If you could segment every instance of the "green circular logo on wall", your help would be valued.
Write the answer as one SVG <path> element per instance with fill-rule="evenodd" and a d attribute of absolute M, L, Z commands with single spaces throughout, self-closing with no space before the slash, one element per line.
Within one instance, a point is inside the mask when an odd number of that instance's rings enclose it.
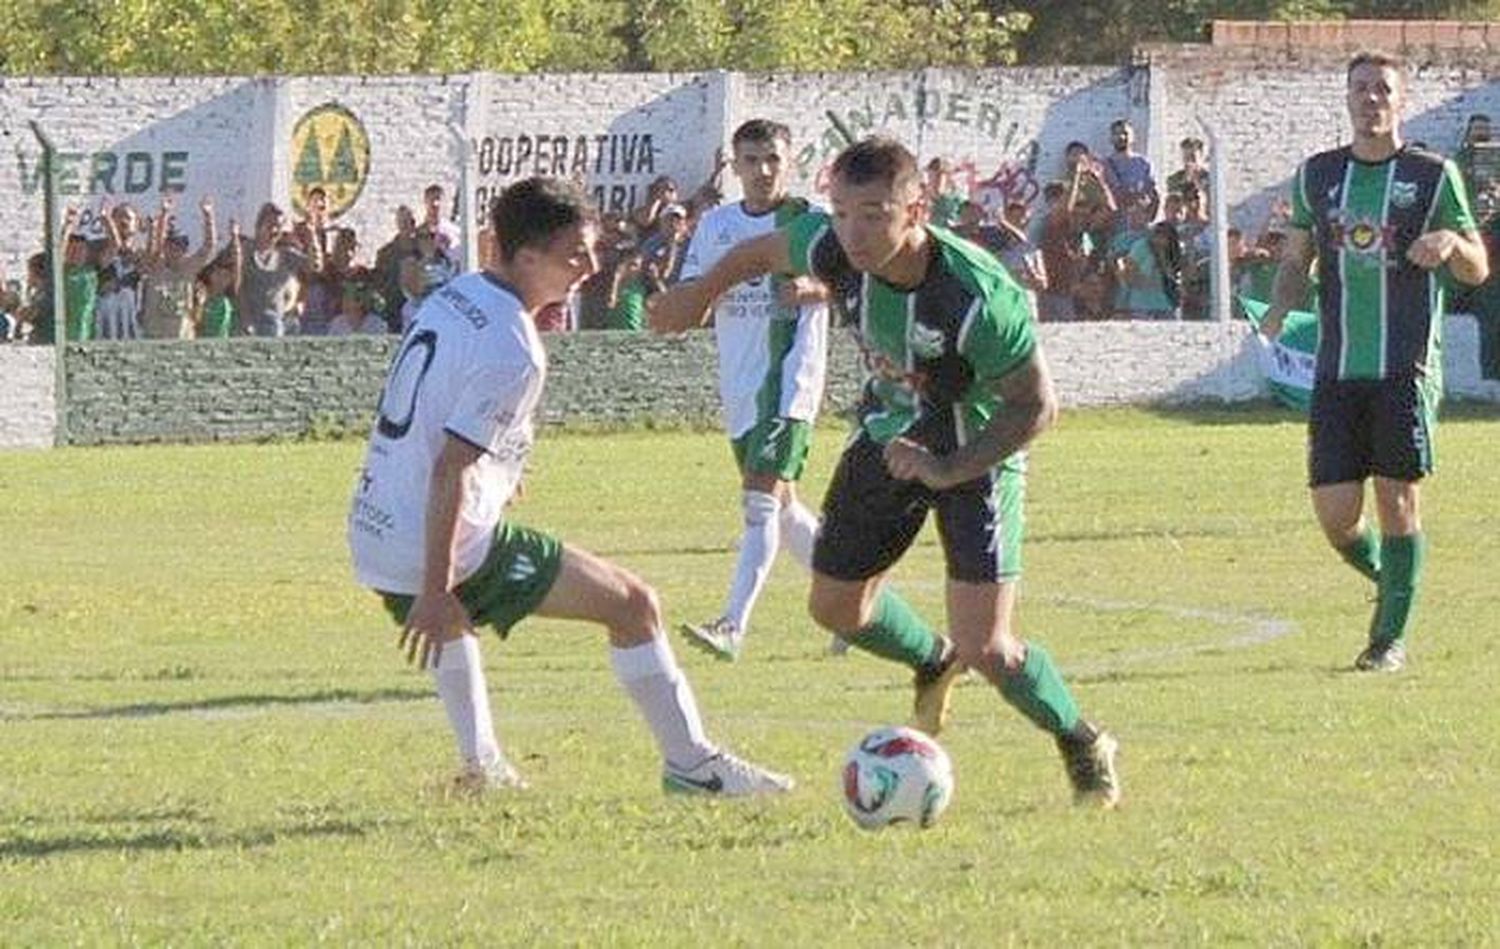
<path fill-rule="evenodd" d="M 292 174 L 291 203 L 296 214 L 305 213 L 307 193 L 314 188 L 321 187 L 327 195 L 329 217 L 337 217 L 352 207 L 362 192 L 370 167 L 370 142 L 364 126 L 350 110 L 335 102 L 329 102 L 308 111 L 297 122 L 292 133 L 292 152 L 294 159 Z"/>

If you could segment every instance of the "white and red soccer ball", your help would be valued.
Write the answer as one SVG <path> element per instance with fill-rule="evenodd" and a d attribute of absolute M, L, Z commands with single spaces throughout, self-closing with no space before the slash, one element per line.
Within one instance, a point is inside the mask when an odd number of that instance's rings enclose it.
<path fill-rule="evenodd" d="M 925 733 L 907 727 L 889 726 L 870 732 L 848 752 L 841 774 L 842 794 L 846 812 L 862 828 L 874 831 L 896 823 L 911 823 L 924 828 L 931 826 L 949 805 L 954 791 L 953 768 L 947 753 Z"/>

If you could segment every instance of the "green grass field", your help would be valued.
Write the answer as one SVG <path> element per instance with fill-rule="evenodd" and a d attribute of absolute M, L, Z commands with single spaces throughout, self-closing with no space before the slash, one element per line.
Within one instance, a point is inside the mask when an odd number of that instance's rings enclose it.
<path fill-rule="evenodd" d="M 1500 656 L 1490 643 L 1500 614 L 1499 419 L 1472 412 L 1445 420 L 1424 513 L 1433 551 L 1406 674 L 1375 679 L 1345 672 L 1363 640 L 1370 591 L 1322 545 L 1304 497 L 1302 424 L 1270 410 L 1164 416 L 1131 410 L 1069 413 L 1033 454 L 1022 631 L 1046 643 L 1070 675 L 1085 710 L 1121 736 L 1126 805 L 1114 815 L 1073 809 L 1053 746 L 976 679 L 960 688 L 948 747 L 959 775 L 955 803 L 936 829 L 864 834 L 842 815 L 834 780 L 843 752 L 870 726 L 904 720 L 910 699 L 905 670 L 859 655 L 833 660 L 804 611 L 805 581 L 791 565 L 777 565 L 743 661 L 729 666 L 679 648 L 714 733 L 740 752 L 796 775 L 801 786 L 786 799 L 754 803 L 664 799 L 651 740 L 611 676 L 600 631 L 536 621 L 484 646 L 501 737 L 533 789 L 476 803 L 449 802 L 433 791 L 454 768 L 451 740 L 426 676 L 404 667 L 378 603 L 351 582 L 342 521 L 363 446 L 351 443 L 0 453 L 0 944 L 400 943 L 845 945 L 1492 944 L 1500 939 Z M 730 572 L 739 511 L 728 448 L 714 433 L 545 434 L 517 518 L 616 559 L 657 585 L 671 623 L 714 615 Z M 929 532 L 896 575 L 913 601 L 940 622 L 941 556 Z M 820 498 L 842 434 L 821 430 L 804 492 Z"/>

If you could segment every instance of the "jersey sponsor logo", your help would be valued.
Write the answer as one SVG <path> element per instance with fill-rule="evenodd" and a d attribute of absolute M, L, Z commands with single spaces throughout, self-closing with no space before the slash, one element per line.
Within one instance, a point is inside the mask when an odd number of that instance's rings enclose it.
<path fill-rule="evenodd" d="M 1384 251 L 1394 246 L 1396 231 L 1394 225 L 1383 225 L 1376 219 L 1335 214 L 1330 216 L 1330 235 L 1334 245 L 1354 254 L 1369 257 L 1382 255 Z"/>
<path fill-rule="evenodd" d="M 395 520 L 392 514 L 362 497 L 356 497 L 352 517 L 352 525 L 355 530 L 372 536 L 377 539 L 383 539 L 388 531 L 395 530 Z"/>
<path fill-rule="evenodd" d="M 482 329 L 488 325 L 489 319 L 479 305 L 450 284 L 444 286 L 437 291 L 440 297 L 465 319 L 476 330 Z"/>
<path fill-rule="evenodd" d="M 1416 202 L 1418 195 L 1418 186 L 1416 182 L 1405 182 L 1397 180 L 1392 182 L 1390 193 L 1390 201 L 1394 207 L 1406 209 L 1412 207 Z"/>
<path fill-rule="evenodd" d="M 940 329 L 928 327 L 917 321 L 912 321 L 910 328 L 907 341 L 914 355 L 924 359 L 936 358 L 942 354 L 945 340 L 944 333 Z"/>
<path fill-rule="evenodd" d="M 523 583 L 533 578 L 537 572 L 537 567 L 528 554 L 521 553 L 517 555 L 508 570 L 506 576 L 507 581 L 513 583 Z"/>

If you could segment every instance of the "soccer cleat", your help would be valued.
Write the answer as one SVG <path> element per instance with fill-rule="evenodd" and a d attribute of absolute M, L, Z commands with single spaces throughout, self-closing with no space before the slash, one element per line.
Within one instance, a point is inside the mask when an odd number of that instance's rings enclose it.
<path fill-rule="evenodd" d="M 724 661 L 733 661 L 737 659 L 742 648 L 744 635 L 729 619 L 721 617 L 711 622 L 702 625 L 682 624 L 681 631 L 690 644 Z"/>
<path fill-rule="evenodd" d="M 842 657 L 848 654 L 851 647 L 848 640 L 836 634 L 831 634 L 827 648 L 827 654 L 832 657 Z"/>
<path fill-rule="evenodd" d="M 957 650 L 951 642 L 945 641 L 943 657 L 935 668 L 925 667 L 919 668 L 914 675 L 915 694 L 911 726 L 935 738 L 946 726 L 950 717 L 952 688 L 964 671 L 964 666 L 958 661 Z"/>
<path fill-rule="evenodd" d="M 691 769 L 681 770 L 668 763 L 663 772 L 663 790 L 669 793 L 737 797 L 789 792 L 795 784 L 792 778 L 765 769 L 745 761 L 727 752 L 720 751 L 704 760 Z"/>
<path fill-rule="evenodd" d="M 1400 640 L 1387 643 L 1370 645 L 1357 656 L 1354 662 L 1355 671 L 1370 672 L 1395 673 L 1403 670 L 1406 663 L 1406 651 Z"/>
<path fill-rule="evenodd" d="M 478 798 L 489 792 L 501 790 L 525 790 L 530 786 L 516 769 L 504 757 L 487 766 L 471 762 L 452 780 L 449 790 L 450 797 Z"/>
<path fill-rule="evenodd" d="M 1093 731 L 1092 740 L 1070 736 L 1057 738 L 1057 745 L 1064 760 L 1068 776 L 1073 788 L 1075 805 L 1096 802 L 1102 809 L 1112 809 L 1118 805 L 1122 792 L 1115 762 L 1119 746 L 1117 741 L 1109 732 Z"/>

